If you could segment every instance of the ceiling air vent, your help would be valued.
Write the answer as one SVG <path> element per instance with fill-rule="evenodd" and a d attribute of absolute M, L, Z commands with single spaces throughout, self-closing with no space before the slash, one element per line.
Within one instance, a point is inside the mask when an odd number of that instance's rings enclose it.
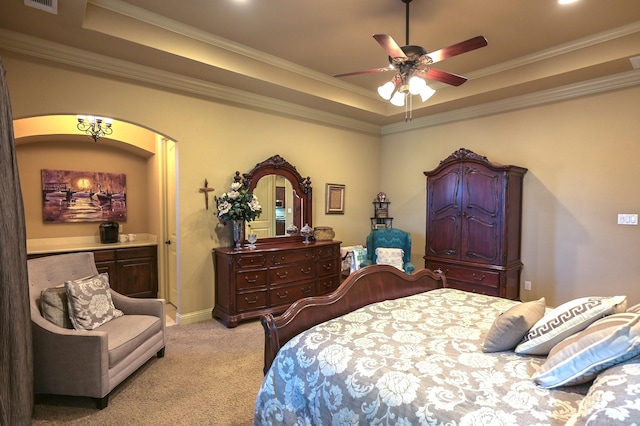
<path fill-rule="evenodd" d="M 29 7 L 31 7 L 51 13 L 57 15 L 58 7 L 58 0 L 24 0 L 24 4 Z"/>

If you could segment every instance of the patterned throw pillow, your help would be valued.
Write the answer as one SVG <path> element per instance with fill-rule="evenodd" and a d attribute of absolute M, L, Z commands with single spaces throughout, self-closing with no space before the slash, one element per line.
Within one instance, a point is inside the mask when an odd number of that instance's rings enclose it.
<path fill-rule="evenodd" d="M 623 312 L 626 307 L 626 296 L 615 296 L 613 297 L 584 297 L 567 302 L 554 309 L 535 324 L 524 337 L 521 343 L 516 347 L 515 352 L 520 354 L 547 355 L 556 344 L 568 337 L 584 329 L 598 319 L 617 312 Z"/>
<path fill-rule="evenodd" d="M 510 350 L 514 349 L 523 337 L 536 322 L 542 318 L 545 312 L 545 297 L 538 300 L 522 303 L 514 306 L 497 317 L 485 338 L 483 352 L 496 352 Z"/>
<path fill-rule="evenodd" d="M 67 296 L 64 284 L 59 286 L 42 290 L 40 299 L 42 316 L 49 321 L 62 328 L 73 329 L 73 325 L 70 320 L 69 316 Z"/>
<path fill-rule="evenodd" d="M 636 359 L 616 365 L 600 373 L 591 385 L 587 394 L 579 403 L 578 412 L 567 422 L 565 426 L 585 426 L 589 425 L 608 426 L 625 426 L 637 424 L 640 417 L 640 359 Z"/>
<path fill-rule="evenodd" d="M 403 271 L 403 260 L 404 252 L 402 249 L 394 248 L 376 248 L 376 263 L 379 264 L 391 265 Z"/>
<path fill-rule="evenodd" d="M 89 278 L 64 282 L 68 299 L 70 319 L 75 329 L 91 330 L 96 328 L 115 318 L 122 316 L 123 312 L 115 308 L 111 296 L 107 272 Z"/>
<path fill-rule="evenodd" d="M 598 373 L 614 365 L 628 360 L 640 354 L 640 314 L 630 313 L 618 313 L 598 320 L 582 331 L 562 341 L 551 350 L 547 359 L 539 371 L 531 377 L 536 383 L 546 388 L 551 388 L 585 383 L 595 378 Z"/>

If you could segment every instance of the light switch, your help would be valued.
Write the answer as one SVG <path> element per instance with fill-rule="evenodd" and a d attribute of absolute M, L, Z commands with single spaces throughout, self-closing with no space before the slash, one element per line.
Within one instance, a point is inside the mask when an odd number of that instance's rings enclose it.
<path fill-rule="evenodd" d="M 638 225 L 638 214 L 618 214 L 618 224 L 623 225 Z"/>

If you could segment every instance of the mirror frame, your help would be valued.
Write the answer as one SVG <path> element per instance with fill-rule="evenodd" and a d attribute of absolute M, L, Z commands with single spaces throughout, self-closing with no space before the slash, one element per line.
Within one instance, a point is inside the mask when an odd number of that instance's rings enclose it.
<path fill-rule="evenodd" d="M 294 222 L 299 230 L 306 224 L 313 228 L 312 219 L 312 189 L 310 177 L 303 178 L 297 170 L 295 166 L 291 164 L 279 155 L 275 155 L 262 162 L 256 164 L 252 170 L 242 175 L 242 183 L 250 191 L 254 190 L 259 180 L 264 176 L 273 174 L 282 176 L 288 179 L 300 200 L 301 207 L 296 207 L 293 214 L 302 221 L 299 225 L 294 219 Z M 286 242 L 304 238 L 298 234 L 294 236 L 287 235 L 274 237 L 260 238 L 259 242 Z M 240 180 L 238 171 L 235 176 L 234 180 Z M 300 214 L 300 208 L 303 210 Z"/>

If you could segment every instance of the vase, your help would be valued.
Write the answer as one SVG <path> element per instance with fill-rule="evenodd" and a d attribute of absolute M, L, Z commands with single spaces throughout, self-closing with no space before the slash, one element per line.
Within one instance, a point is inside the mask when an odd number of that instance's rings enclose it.
<path fill-rule="evenodd" d="M 311 228 L 308 224 L 304 224 L 306 225 L 300 230 L 300 234 L 306 239 L 302 242 L 305 244 L 309 244 L 309 237 L 313 235 L 313 228 Z"/>
<path fill-rule="evenodd" d="M 233 241 L 236 249 L 240 249 L 245 239 L 245 220 L 233 220 L 232 223 L 233 237 Z"/>

